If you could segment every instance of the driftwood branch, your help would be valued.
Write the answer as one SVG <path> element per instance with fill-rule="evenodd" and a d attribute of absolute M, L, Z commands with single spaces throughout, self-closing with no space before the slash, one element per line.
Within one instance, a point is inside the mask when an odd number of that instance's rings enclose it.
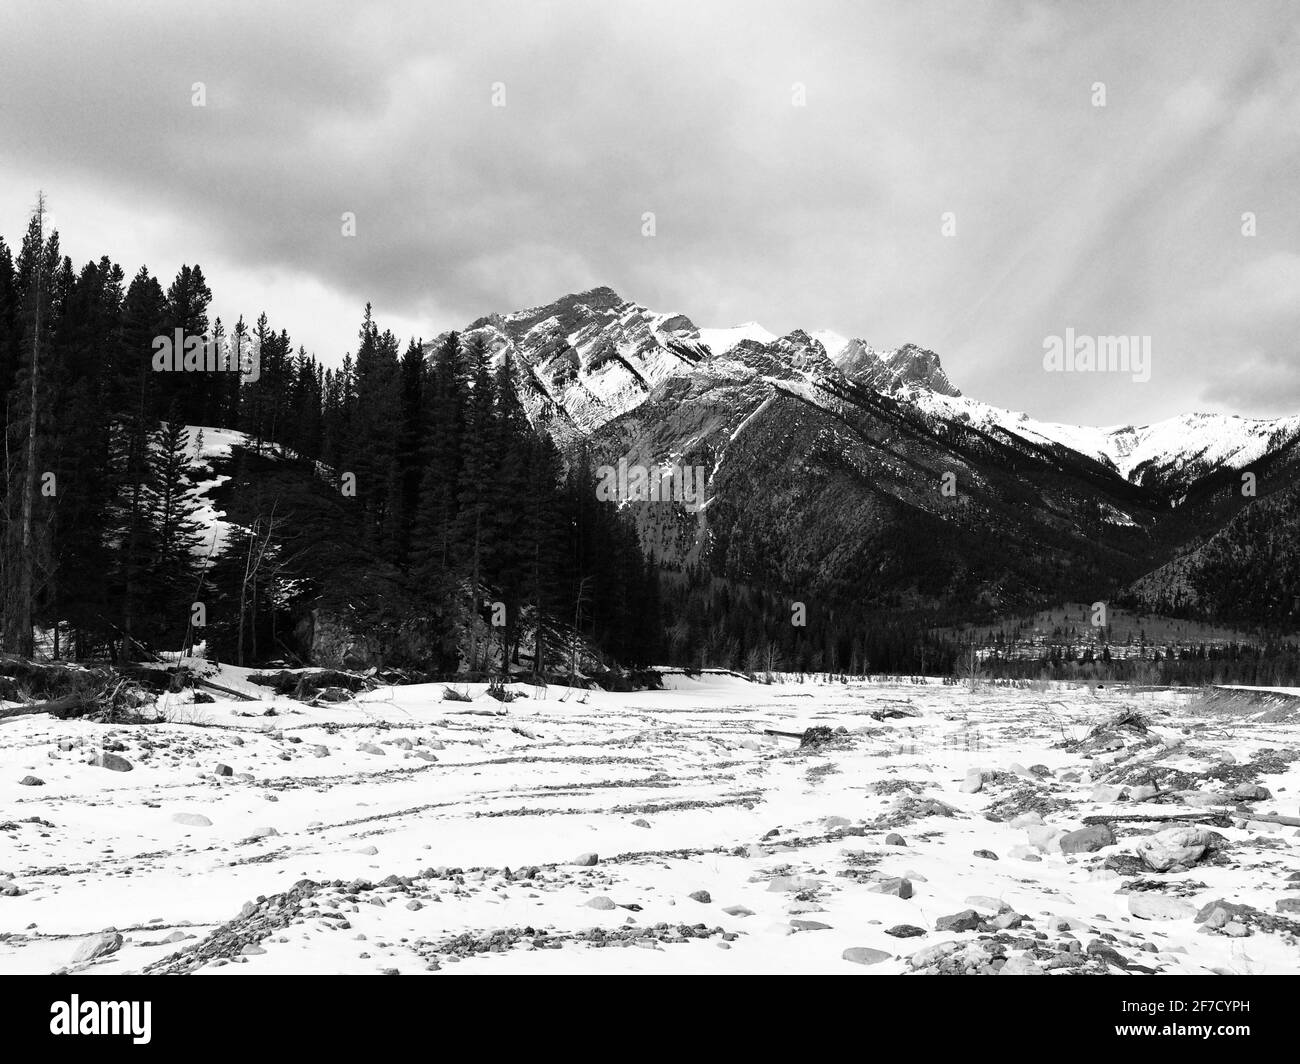
<path fill-rule="evenodd" d="M 195 677 L 192 681 L 196 687 L 208 688 L 244 701 L 258 701 L 259 699 L 248 694 Z"/>
<path fill-rule="evenodd" d="M 0 719 L 37 714 L 49 714 L 63 719 L 95 711 L 101 708 L 95 700 L 78 694 L 73 694 L 59 698 L 16 708 L 0 709 Z"/>
<path fill-rule="evenodd" d="M 1139 815 L 1117 814 L 1091 815 L 1083 818 L 1084 825 L 1109 824 L 1117 822 L 1134 823 L 1160 823 L 1167 822 L 1200 824 L 1218 827 L 1231 827 L 1231 818 L 1227 813 L 1195 812 L 1161 815 Z"/>

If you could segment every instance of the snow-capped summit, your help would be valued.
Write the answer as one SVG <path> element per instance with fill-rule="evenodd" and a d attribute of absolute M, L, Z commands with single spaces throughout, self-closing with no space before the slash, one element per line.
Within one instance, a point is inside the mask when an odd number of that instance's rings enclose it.
<path fill-rule="evenodd" d="M 539 306 L 480 318 L 463 331 L 484 336 L 496 361 L 508 353 L 519 377 L 521 397 L 530 416 L 562 441 L 587 436 L 640 406 L 668 381 L 685 377 L 694 393 L 733 384 L 769 381 L 820 402 L 837 379 L 874 389 L 937 419 L 965 423 L 986 431 L 1010 433 L 1032 443 L 1062 446 L 1114 470 L 1120 477 L 1135 483 L 1188 482 L 1219 467 L 1240 468 L 1300 438 L 1300 415 L 1272 421 L 1217 414 L 1187 414 L 1145 426 L 1080 426 L 1048 422 L 964 396 L 947 375 L 936 352 L 911 342 L 894 349 L 880 349 L 830 330 L 776 334 L 754 320 L 725 328 L 699 327 L 684 314 L 656 312 L 628 300 L 608 286 L 600 286 Z"/>
<path fill-rule="evenodd" d="M 768 344 L 778 338 L 772 333 L 757 322 L 751 321 L 728 328 L 702 328 L 698 330 L 700 339 L 714 354 L 725 354 L 742 341 L 747 340 L 761 344 Z"/>

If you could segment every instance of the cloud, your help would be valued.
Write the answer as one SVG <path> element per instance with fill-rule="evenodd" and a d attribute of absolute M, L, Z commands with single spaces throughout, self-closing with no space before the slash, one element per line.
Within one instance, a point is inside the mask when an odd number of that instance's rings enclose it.
<path fill-rule="evenodd" d="M 0 65 L 7 77 L 0 123 L 0 232 L 15 240 L 37 186 L 50 192 L 67 251 L 82 259 L 108 252 L 130 272 L 143 261 L 166 280 L 182 262 L 202 262 L 224 316 L 268 314 L 331 363 L 352 347 L 364 302 L 399 335 L 425 334 L 599 284 L 707 326 L 759 318 L 772 330 L 831 328 L 881 346 L 912 340 L 936 349 L 965 392 L 1057 420 L 1151 420 L 1203 402 L 1219 371 L 1197 342 L 1210 332 L 1272 367 L 1295 350 L 1275 326 L 1249 328 L 1230 296 L 1267 301 L 1273 258 L 1297 246 L 1300 228 L 1292 203 L 1297 109 L 1297 15 L 1288 5 L 1203 3 L 1192 21 L 1150 5 L 762 3 L 395 3 L 380 17 L 349 4 L 95 5 L 7 5 L 0 12 Z M 1070 326 L 1095 332 L 1142 331 L 1157 337 L 1156 386 L 1132 389 L 1025 372 L 1046 335 Z M 1240 212 L 1256 210 L 1262 229 L 1253 244 L 1239 235 Z M 1247 389 L 1236 394 L 1251 414 L 1276 403 Z M 957 214 L 957 237 L 940 235 L 941 214 Z M 355 212 L 357 236 L 340 235 L 342 212 Z M 1107 83 L 1107 107 L 1091 106 L 1094 82 Z M 202 81 L 208 106 L 191 107 L 192 84 Z M 657 235 L 642 237 L 641 217 L 654 211 Z M 493 107 L 494 86 L 504 86 L 506 107 Z"/>

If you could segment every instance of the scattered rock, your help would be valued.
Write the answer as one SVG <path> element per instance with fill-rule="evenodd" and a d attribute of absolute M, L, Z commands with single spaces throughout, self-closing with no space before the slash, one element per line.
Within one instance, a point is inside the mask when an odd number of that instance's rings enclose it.
<path fill-rule="evenodd" d="M 19 781 L 19 785 L 26 786 L 45 786 L 45 781 L 33 775 L 26 775 Z"/>
<path fill-rule="evenodd" d="M 1045 971 L 1038 965 L 1031 954 L 1024 952 L 1008 957 L 1005 964 L 1000 968 L 998 975 L 1045 975 Z"/>
<path fill-rule="evenodd" d="M 1188 868 L 1200 860 L 1219 837 L 1207 829 L 1193 826 L 1168 829 L 1139 840 L 1135 847 L 1135 851 L 1144 864 L 1153 871 L 1162 872 Z"/>
<path fill-rule="evenodd" d="M 710 893 L 706 890 L 698 890 L 689 894 L 690 898 L 702 904 L 710 904 L 712 900 Z"/>
<path fill-rule="evenodd" d="M 855 963 L 866 965 L 873 965 L 891 959 L 891 954 L 884 951 L 862 947 L 851 947 L 843 951 L 842 959 Z"/>
<path fill-rule="evenodd" d="M 82 940 L 73 955 L 71 963 L 76 964 L 85 963 L 98 958 L 118 951 L 123 943 L 123 936 L 115 931 L 108 931 L 90 936 Z"/>
<path fill-rule="evenodd" d="M 1066 833 L 1059 839 L 1059 848 L 1064 853 L 1075 853 L 1094 852 L 1115 843 L 1115 837 L 1110 827 L 1103 824 L 1097 824 Z"/>
<path fill-rule="evenodd" d="M 947 941 L 924 948 L 911 956 L 908 963 L 914 969 L 926 967 L 944 958 L 960 949 L 959 943 L 952 941 Z"/>
<path fill-rule="evenodd" d="M 118 772 L 128 772 L 133 770 L 133 765 L 126 758 L 114 753 L 102 753 L 95 758 L 94 764 L 99 767 Z"/>
<path fill-rule="evenodd" d="M 207 817 L 201 814 L 181 812 L 173 815 L 172 820 L 179 824 L 196 827 L 208 827 L 212 826 L 212 821 Z"/>
<path fill-rule="evenodd" d="M 598 865 L 599 860 L 597 853 L 584 853 L 575 858 L 571 863 L 578 866 L 587 867 Z"/>
<path fill-rule="evenodd" d="M 968 909 L 961 912 L 942 917 L 936 921 L 935 930 L 940 931 L 955 931 L 960 932 L 974 930 L 978 927 L 982 919 L 979 913 L 972 909 Z"/>

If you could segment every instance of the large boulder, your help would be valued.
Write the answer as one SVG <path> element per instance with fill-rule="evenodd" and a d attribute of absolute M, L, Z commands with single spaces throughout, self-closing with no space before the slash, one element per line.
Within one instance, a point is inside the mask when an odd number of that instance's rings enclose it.
<path fill-rule="evenodd" d="M 1165 872 L 1189 868 L 1199 861 L 1220 837 L 1205 828 L 1192 826 L 1167 829 L 1140 840 L 1135 847 L 1137 855 L 1147 867 L 1156 872 Z"/>

